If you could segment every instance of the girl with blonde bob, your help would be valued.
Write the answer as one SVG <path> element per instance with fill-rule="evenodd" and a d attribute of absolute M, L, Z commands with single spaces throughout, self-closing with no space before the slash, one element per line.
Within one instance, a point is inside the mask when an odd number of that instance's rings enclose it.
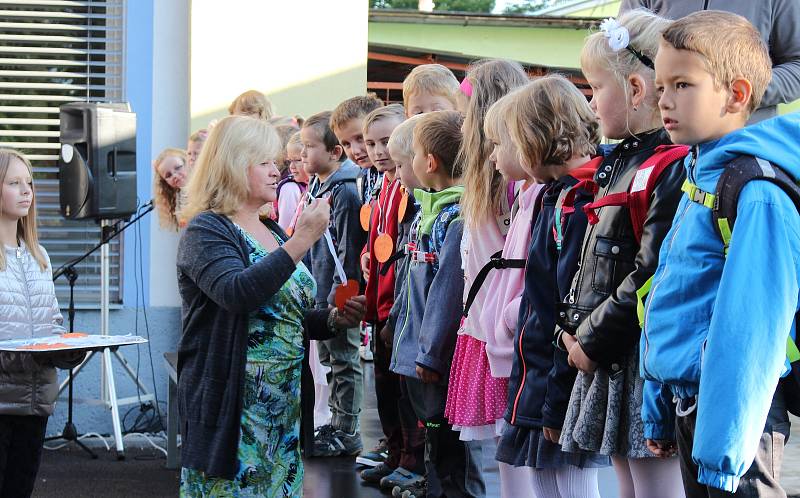
<path fill-rule="evenodd" d="M 184 213 L 190 221 L 180 241 L 177 260 L 179 288 L 183 302 L 183 334 L 178 348 L 179 362 L 178 396 L 183 426 L 181 496 L 248 495 L 274 497 L 298 497 L 302 495 L 303 466 L 300 452 L 301 372 L 307 339 L 328 339 L 359 323 L 364 315 L 364 296 L 350 298 L 338 308 L 314 310 L 315 281 L 301 259 L 327 229 L 330 209 L 325 201 L 315 200 L 303 211 L 290 240 L 273 220 L 259 220 L 258 208 L 274 200 L 280 174 L 275 162 L 281 147 L 276 131 L 264 121 L 236 115 L 222 119 L 210 134 L 189 185 L 189 202 Z"/>
<path fill-rule="evenodd" d="M 154 200 L 158 213 L 161 227 L 177 230 L 181 224 L 179 220 L 179 213 L 185 201 L 183 190 L 188 182 L 189 170 L 187 152 L 180 149 L 168 148 L 163 150 L 153 162 L 154 173 Z"/>
<path fill-rule="evenodd" d="M 532 226 L 525 268 L 524 282 L 508 387 L 508 401 L 505 413 L 506 424 L 498 443 L 496 459 L 513 467 L 530 467 L 528 495 L 554 497 L 562 496 L 599 497 L 597 467 L 607 465 L 608 458 L 585 453 L 564 452 L 558 442 L 570 393 L 577 370 L 567 365 L 567 355 L 553 347 L 553 332 L 556 326 L 557 306 L 566 295 L 577 267 L 577 257 L 587 225 L 587 218 L 581 208 L 593 199 L 592 193 L 578 186 L 579 181 L 591 178 L 599 161 L 590 159 L 599 140 L 597 123 L 584 95 L 571 83 L 561 76 L 548 76 L 533 81 L 510 95 L 504 124 L 522 167 L 529 176 L 543 185 L 538 212 Z M 562 200 L 568 195 L 574 196 L 574 213 L 561 209 Z"/>
<path fill-rule="evenodd" d="M 25 156 L 15 150 L 0 149 L 0 254 L 0 340 L 25 339 L 64 333 L 63 322 L 55 293 L 50 262 L 47 253 L 38 241 L 36 215 L 36 198 L 33 183 L 31 164 Z M 0 352 L 0 471 L 0 496 L 31 496 L 40 462 L 48 417 L 53 411 L 58 389 L 56 368 L 69 369 L 78 365 L 86 355 L 81 352 L 35 353 Z"/>

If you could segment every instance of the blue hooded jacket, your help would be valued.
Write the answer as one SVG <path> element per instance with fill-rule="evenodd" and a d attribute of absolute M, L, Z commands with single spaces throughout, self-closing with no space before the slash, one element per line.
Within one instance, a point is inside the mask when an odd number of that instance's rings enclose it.
<path fill-rule="evenodd" d="M 674 439 L 672 395 L 686 399 L 697 395 L 697 420 L 692 458 L 699 465 L 699 483 L 732 492 L 754 459 L 779 377 L 789 372 L 786 356 L 787 335 L 795 336 L 793 319 L 798 308 L 800 273 L 800 217 L 791 199 L 777 186 L 765 181 L 754 181 L 745 185 L 738 200 L 737 215 L 727 258 L 723 255 L 723 243 L 713 226 L 711 210 L 683 196 L 659 255 L 659 263 L 645 307 L 645 324 L 640 344 L 641 372 L 646 381 L 642 414 L 647 439 Z M 713 193 L 724 166 L 740 154 L 760 157 L 780 167 L 794 178 L 800 178 L 800 112 L 734 131 L 718 140 L 699 144 L 686 159 L 687 179 L 704 191 Z"/>

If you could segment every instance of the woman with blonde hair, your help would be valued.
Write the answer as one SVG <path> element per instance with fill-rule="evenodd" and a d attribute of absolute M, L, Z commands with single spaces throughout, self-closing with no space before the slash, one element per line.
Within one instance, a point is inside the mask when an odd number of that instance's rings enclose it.
<path fill-rule="evenodd" d="M 274 109 L 272 104 L 264 94 L 256 90 L 249 90 L 236 97 L 228 109 L 230 115 L 237 115 L 248 116 L 266 121 L 270 120 L 274 115 Z"/>
<path fill-rule="evenodd" d="M 326 339 L 358 324 L 364 313 L 364 296 L 349 299 L 341 308 L 314 310 L 315 282 L 301 259 L 327 229 L 330 209 L 325 201 L 313 201 L 301 214 L 290 240 L 273 220 L 260 221 L 257 210 L 275 199 L 279 173 L 274 160 L 280 153 L 280 141 L 274 129 L 262 120 L 232 115 L 221 120 L 210 133 L 189 185 L 189 201 L 183 214 L 190 220 L 179 245 L 177 262 L 179 288 L 183 302 L 183 332 L 178 351 L 178 395 L 183 431 L 181 496 L 253 495 L 272 497 L 302 496 L 303 465 L 300 453 L 300 382 L 305 338 Z"/>

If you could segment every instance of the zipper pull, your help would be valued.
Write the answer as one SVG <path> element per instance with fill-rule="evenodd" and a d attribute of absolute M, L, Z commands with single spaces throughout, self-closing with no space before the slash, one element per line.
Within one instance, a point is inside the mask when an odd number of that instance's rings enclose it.
<path fill-rule="evenodd" d="M 22 251 L 20 247 L 17 247 L 15 251 L 16 251 L 16 258 L 18 259 L 22 259 Z"/>
<path fill-rule="evenodd" d="M 690 151 L 691 155 L 691 159 L 690 161 L 688 174 L 692 183 L 696 183 L 694 175 L 694 171 L 697 163 L 699 152 L 699 146 L 697 145 L 692 146 Z"/>

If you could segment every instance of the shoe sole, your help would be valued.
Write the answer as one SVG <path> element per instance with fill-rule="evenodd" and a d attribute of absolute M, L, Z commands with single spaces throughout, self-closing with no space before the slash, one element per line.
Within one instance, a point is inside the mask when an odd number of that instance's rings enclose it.
<path fill-rule="evenodd" d="M 380 459 L 380 461 L 369 458 L 362 456 L 357 456 L 356 460 L 356 464 L 357 464 L 369 467 L 376 467 L 385 461 Z"/>

